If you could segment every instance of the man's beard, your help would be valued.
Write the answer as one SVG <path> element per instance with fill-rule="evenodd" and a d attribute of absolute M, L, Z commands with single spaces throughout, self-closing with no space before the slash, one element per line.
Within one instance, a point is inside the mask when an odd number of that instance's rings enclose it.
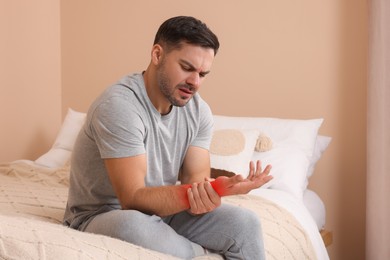
<path fill-rule="evenodd" d="M 192 87 L 186 84 L 177 85 L 177 86 L 173 88 L 169 87 L 171 86 L 171 82 L 170 80 L 164 72 L 163 67 L 164 69 L 164 63 L 162 63 L 158 69 L 157 71 L 158 83 L 160 90 L 162 93 L 169 101 L 173 106 L 182 107 L 186 105 L 190 99 L 176 99 L 174 95 L 176 89 L 180 87 L 184 87 L 189 89 L 192 90 Z"/>

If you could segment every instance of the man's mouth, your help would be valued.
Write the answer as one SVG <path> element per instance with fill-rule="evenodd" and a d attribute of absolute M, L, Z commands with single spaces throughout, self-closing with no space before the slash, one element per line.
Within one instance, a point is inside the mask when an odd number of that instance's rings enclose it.
<path fill-rule="evenodd" d="M 186 88 L 180 88 L 180 92 L 181 91 L 187 94 L 192 94 L 192 91 Z"/>
<path fill-rule="evenodd" d="M 181 93 L 182 96 L 187 98 L 192 96 L 194 92 L 192 91 L 190 87 L 179 87 L 179 89 Z"/>

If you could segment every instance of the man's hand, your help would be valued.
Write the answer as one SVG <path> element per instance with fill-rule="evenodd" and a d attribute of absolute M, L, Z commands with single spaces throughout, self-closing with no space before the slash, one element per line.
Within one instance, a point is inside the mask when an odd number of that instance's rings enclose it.
<path fill-rule="evenodd" d="M 263 172 L 260 161 L 256 161 L 256 168 L 252 160 L 250 163 L 250 171 L 248 176 L 245 180 L 241 175 L 236 175 L 232 177 L 228 177 L 222 176 L 214 180 L 211 184 L 214 189 L 220 196 L 224 196 L 241 194 L 245 194 L 252 190 L 260 187 L 272 179 L 272 175 L 269 175 L 271 169 L 271 165 L 267 165 Z"/>
<path fill-rule="evenodd" d="M 217 192 L 213 188 L 208 180 L 202 182 L 193 184 L 188 188 L 187 193 L 188 199 L 190 206 L 189 213 L 194 215 L 203 214 L 209 212 L 213 210 L 221 205 L 221 199 Z"/>
<path fill-rule="evenodd" d="M 252 190 L 260 187 L 272 179 L 272 176 L 269 175 L 271 168 L 269 164 L 262 172 L 261 162 L 257 161 L 256 165 L 252 162 L 250 162 L 250 171 L 248 176 L 245 180 L 241 175 L 236 175 L 232 177 L 221 176 L 214 180 L 210 179 L 206 179 L 205 181 L 186 186 L 187 188 L 187 193 L 188 201 L 190 206 L 189 213 L 196 215 L 209 212 L 221 205 L 221 197 L 230 195 L 245 194 Z"/>

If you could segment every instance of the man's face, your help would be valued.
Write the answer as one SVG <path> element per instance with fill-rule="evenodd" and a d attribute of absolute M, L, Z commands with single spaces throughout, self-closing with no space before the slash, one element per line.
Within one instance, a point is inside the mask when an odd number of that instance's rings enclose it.
<path fill-rule="evenodd" d="M 214 58 L 214 53 L 213 49 L 205 48 L 188 44 L 183 44 L 182 48 L 178 50 L 173 50 L 168 53 L 164 53 L 160 62 L 157 67 L 157 80 L 160 90 L 163 95 L 172 105 L 181 107 L 186 105 L 188 102 L 198 90 L 205 77 L 209 72 Z"/>

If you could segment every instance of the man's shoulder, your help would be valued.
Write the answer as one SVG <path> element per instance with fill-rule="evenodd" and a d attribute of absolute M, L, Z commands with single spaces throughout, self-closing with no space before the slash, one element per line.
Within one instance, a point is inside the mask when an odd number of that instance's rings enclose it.
<path fill-rule="evenodd" d="M 107 91 L 114 94 L 119 92 L 120 93 L 126 92 L 131 93 L 141 93 L 143 88 L 144 88 L 144 83 L 143 79 L 142 74 L 136 73 L 134 74 L 130 74 L 123 77 L 118 81 L 114 84 L 107 88 Z"/>
<path fill-rule="evenodd" d="M 131 88 L 136 87 L 140 87 L 140 85 L 144 86 L 144 82 L 143 77 L 141 73 L 132 73 L 134 74 L 130 74 L 126 75 L 119 80 L 116 84 L 118 85 L 122 85 Z"/>
<path fill-rule="evenodd" d="M 130 74 L 124 77 L 123 77 L 118 81 L 105 89 L 101 95 L 95 100 L 93 107 L 99 106 L 103 104 L 109 103 L 114 100 L 117 102 L 121 100 L 129 104 L 134 104 L 133 99 L 138 100 L 138 101 L 143 100 L 142 96 L 144 95 L 143 84 L 143 79 L 141 74 Z"/>

